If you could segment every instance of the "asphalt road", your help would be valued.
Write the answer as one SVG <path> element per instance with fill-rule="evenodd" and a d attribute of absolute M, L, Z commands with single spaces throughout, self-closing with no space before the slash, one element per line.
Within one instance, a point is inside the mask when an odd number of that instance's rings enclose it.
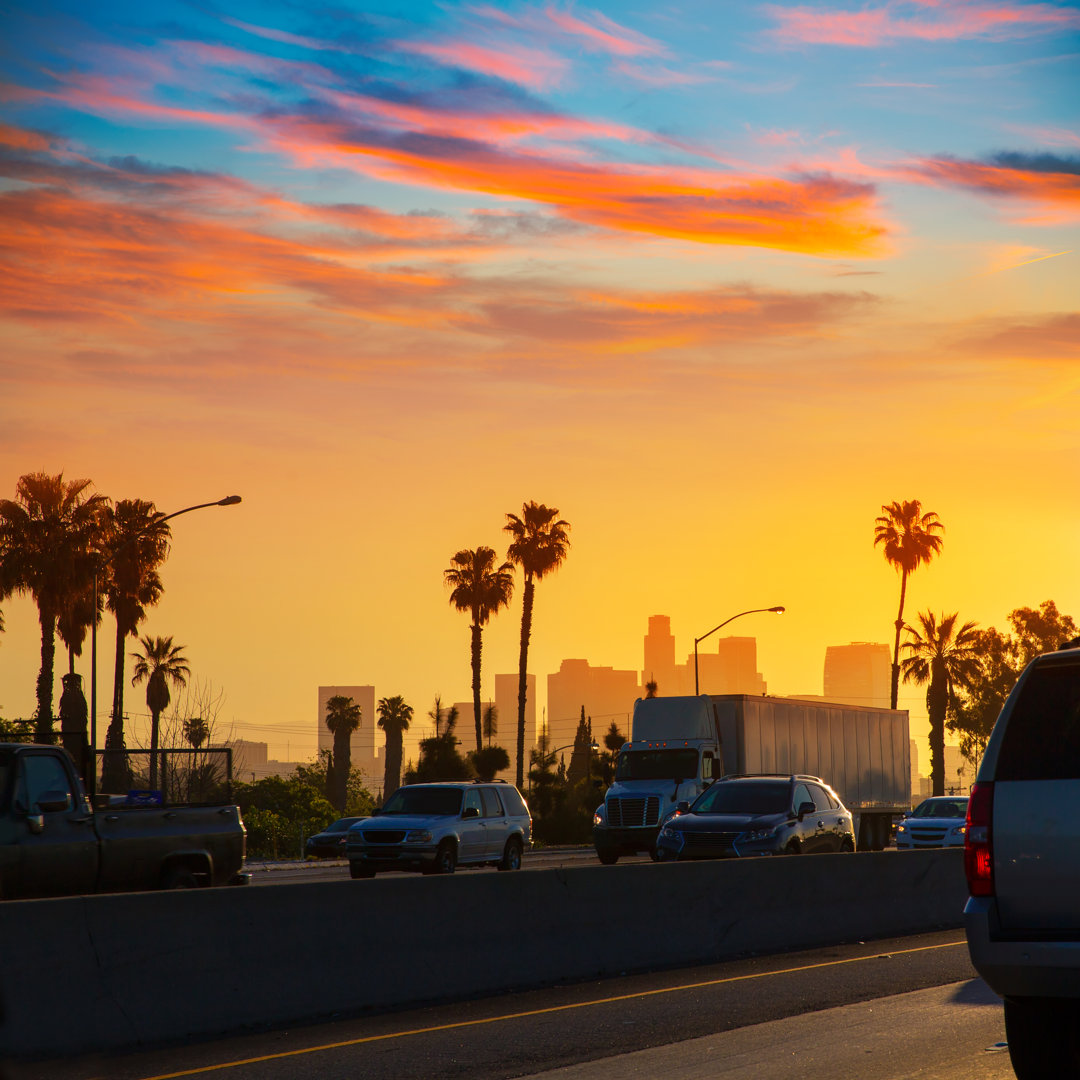
<path fill-rule="evenodd" d="M 486 1080 L 531 1076 L 567 1077 L 576 1080 L 728 1077 L 738 1079 L 820 1076 L 835 1080 L 1003 1080 L 1013 1074 L 1000 1044 L 1005 1033 L 1000 1006 L 972 970 L 962 932 L 955 930 L 620 978 L 399 1012 L 348 1018 L 332 1023 L 105 1058 L 26 1065 L 11 1074 L 11 1080 L 142 1080 L 211 1075 L 236 1080 L 455 1078 Z M 377 963 L 356 977 L 378 979 Z"/>

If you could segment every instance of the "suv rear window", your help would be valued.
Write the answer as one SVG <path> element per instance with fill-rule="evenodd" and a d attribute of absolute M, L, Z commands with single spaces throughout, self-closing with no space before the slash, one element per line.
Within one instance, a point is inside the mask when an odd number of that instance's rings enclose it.
<path fill-rule="evenodd" d="M 1080 779 L 1080 664 L 1049 663 L 1041 665 L 1031 670 L 1011 711 L 999 753 L 996 779 L 1010 781 Z"/>
<path fill-rule="evenodd" d="M 507 812 L 508 816 L 526 816 L 528 811 L 516 787 L 508 785 L 500 789 L 500 793 Z"/>

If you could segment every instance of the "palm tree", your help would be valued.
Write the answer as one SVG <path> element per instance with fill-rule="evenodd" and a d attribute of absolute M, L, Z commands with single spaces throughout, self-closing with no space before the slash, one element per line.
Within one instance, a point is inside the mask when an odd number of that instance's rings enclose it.
<path fill-rule="evenodd" d="M 876 519 L 874 545 L 883 544 L 885 559 L 901 573 L 901 587 L 899 608 L 895 626 L 895 635 L 891 682 L 891 709 L 897 709 L 900 668 L 900 634 L 904 626 L 903 615 L 908 576 L 923 564 L 927 564 L 941 551 L 944 528 L 935 512 L 923 512 L 919 499 L 882 505 L 883 514 Z"/>
<path fill-rule="evenodd" d="M 171 699 L 169 684 L 178 690 L 184 687 L 191 672 L 187 659 L 183 654 L 183 646 L 173 644 L 173 637 L 140 637 L 142 651 L 131 654 L 135 664 L 131 681 L 133 686 L 145 680 L 147 705 L 151 713 L 151 727 L 149 785 L 154 790 L 157 785 L 157 758 L 160 715 L 169 706 Z"/>
<path fill-rule="evenodd" d="M 377 706 L 378 718 L 377 724 L 386 734 L 385 752 L 386 756 L 384 779 L 383 802 L 400 786 L 403 734 L 408 728 L 413 715 L 413 708 L 400 696 L 380 699 Z"/>
<path fill-rule="evenodd" d="M 508 513 L 504 530 L 513 536 L 508 551 L 508 558 L 524 570 L 524 588 L 520 643 L 517 732 L 516 785 L 521 788 L 523 781 L 528 648 L 531 634 L 535 582 L 557 569 L 564 562 L 569 548 L 569 523 L 558 518 L 559 509 L 532 502 L 524 503 L 521 517 Z"/>
<path fill-rule="evenodd" d="M 910 626 L 905 627 L 910 638 L 903 645 L 908 654 L 903 661 L 904 680 L 920 685 L 929 683 L 926 700 L 930 724 L 930 754 L 933 795 L 944 795 L 944 734 L 946 717 L 949 707 L 956 705 L 956 688 L 969 689 L 981 671 L 981 656 L 979 635 L 974 621 L 957 627 L 958 614 L 942 615 L 940 624 L 932 613 L 920 613 L 918 617 L 922 627 L 922 633 Z"/>
<path fill-rule="evenodd" d="M 514 583 L 512 565 L 507 562 L 495 568 L 496 553 L 492 548 L 481 546 L 474 550 L 462 549 L 451 558 L 452 565 L 444 571 L 444 582 L 452 588 L 450 602 L 457 610 L 472 613 L 471 646 L 472 680 L 476 749 L 482 749 L 481 680 L 481 629 L 500 608 L 509 605 Z"/>
<path fill-rule="evenodd" d="M 158 569 L 168 555 L 170 531 L 152 502 L 137 500 L 119 500 L 105 514 L 106 556 L 109 572 L 105 585 L 106 602 L 116 619 L 116 643 L 112 715 L 105 741 L 105 751 L 121 751 L 125 749 L 123 699 L 126 637 L 136 635 L 138 624 L 146 618 L 145 608 L 157 603 L 164 591 Z M 103 767 L 102 786 L 104 790 L 125 790 L 129 776 L 126 760 L 118 754 L 107 754 Z"/>
<path fill-rule="evenodd" d="M 56 623 L 73 593 L 81 591 L 93 569 L 92 543 L 99 516 L 107 501 L 103 495 L 87 493 L 92 481 L 85 479 L 64 481 L 63 474 L 30 473 L 18 478 L 15 500 L 0 500 L 0 597 L 15 592 L 31 593 L 37 605 L 41 630 L 41 663 L 37 683 L 36 741 L 53 743 L 53 697 Z"/>
<path fill-rule="evenodd" d="M 351 697 L 336 694 L 328 699 L 325 722 L 334 737 L 332 763 L 331 803 L 344 816 L 347 799 L 348 783 L 351 767 L 351 735 L 359 728 L 362 718 L 361 706 L 355 704 Z"/>

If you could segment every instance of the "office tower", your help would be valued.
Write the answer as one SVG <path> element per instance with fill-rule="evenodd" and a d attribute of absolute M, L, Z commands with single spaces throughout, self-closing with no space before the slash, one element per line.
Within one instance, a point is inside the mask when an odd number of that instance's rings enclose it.
<path fill-rule="evenodd" d="M 824 665 L 824 696 L 827 701 L 867 707 L 889 708 L 891 691 L 891 656 L 886 644 L 861 642 L 827 647 Z"/>
<path fill-rule="evenodd" d="M 601 739 L 614 719 L 625 737 L 629 738 L 629 723 L 634 701 L 640 694 L 637 672 L 606 667 L 593 667 L 584 659 L 568 659 L 562 661 L 559 672 L 548 675 L 547 724 L 550 750 L 573 744 L 583 706 L 587 717 L 591 717 L 594 735 Z"/>
<path fill-rule="evenodd" d="M 675 674 L 675 639 L 670 630 L 670 617 L 665 615 L 655 615 L 648 618 L 648 631 L 644 638 L 644 664 L 640 682 L 643 687 L 650 681 L 656 681 L 659 695 L 666 696 L 678 695 L 679 691 Z"/>

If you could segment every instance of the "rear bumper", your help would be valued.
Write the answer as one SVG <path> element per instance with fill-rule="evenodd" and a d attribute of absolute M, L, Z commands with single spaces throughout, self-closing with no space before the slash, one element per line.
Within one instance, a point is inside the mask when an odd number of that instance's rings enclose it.
<path fill-rule="evenodd" d="M 1002 932 L 998 924 L 994 898 L 970 897 L 964 909 L 965 928 L 971 960 L 978 973 L 998 995 L 1012 997 L 1080 998 L 1080 936 L 1075 940 L 1036 940 Z"/>

